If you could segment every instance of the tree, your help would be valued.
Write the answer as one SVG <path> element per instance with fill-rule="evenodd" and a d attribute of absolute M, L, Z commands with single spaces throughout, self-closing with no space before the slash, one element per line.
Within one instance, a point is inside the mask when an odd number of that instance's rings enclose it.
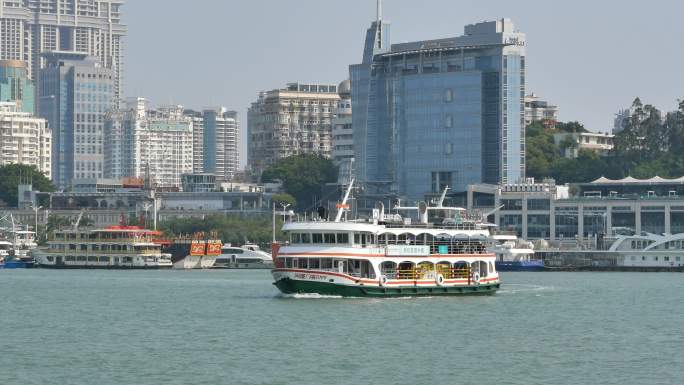
<path fill-rule="evenodd" d="M 262 182 L 273 182 L 277 180 L 282 181 L 284 190 L 296 199 L 296 203 L 297 207 L 305 211 L 315 206 L 316 201 L 320 200 L 320 196 L 322 188 L 326 183 L 331 183 L 337 181 L 337 169 L 331 160 L 316 154 L 301 154 L 282 159 L 274 165 L 266 169 L 263 173 L 261 179 Z"/>
<path fill-rule="evenodd" d="M 18 205 L 18 185 L 23 181 L 30 181 L 34 189 L 43 192 L 53 192 L 55 189 L 50 180 L 34 166 L 18 164 L 12 164 L 8 165 L 0 166 L 0 199 L 6 206 L 15 207 Z"/>
<path fill-rule="evenodd" d="M 259 244 L 263 246 L 269 244 L 272 238 L 272 217 L 269 215 L 263 216 L 247 217 L 234 215 L 226 216 L 218 215 L 211 215 L 200 218 L 180 218 L 165 220 L 159 224 L 159 228 L 165 232 L 167 236 L 173 237 L 174 236 L 191 235 L 198 232 L 211 233 L 215 233 L 224 243 L 243 244 L 247 242 L 251 242 Z M 282 218 L 278 216 L 276 219 L 276 239 L 283 239 L 284 236 L 281 230 L 282 224 Z"/>
<path fill-rule="evenodd" d="M 281 205 L 288 205 L 295 206 L 296 204 L 296 199 L 291 195 L 287 193 L 278 193 L 280 194 L 276 194 L 270 199 L 275 203 Z"/>

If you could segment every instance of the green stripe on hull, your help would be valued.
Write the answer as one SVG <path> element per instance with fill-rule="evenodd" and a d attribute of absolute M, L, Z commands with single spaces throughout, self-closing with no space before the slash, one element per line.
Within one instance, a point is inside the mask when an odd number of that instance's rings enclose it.
<path fill-rule="evenodd" d="M 342 285 L 324 282 L 317 282 L 294 280 L 288 278 L 284 278 L 273 284 L 282 292 L 286 294 L 299 294 L 308 293 L 337 296 L 350 297 L 396 297 L 419 296 L 448 296 L 471 295 L 490 295 L 495 293 L 500 287 L 500 283 L 492 284 L 484 284 L 476 286 L 438 287 L 440 286 L 428 287 L 389 287 L 367 286 L 352 286 Z"/>

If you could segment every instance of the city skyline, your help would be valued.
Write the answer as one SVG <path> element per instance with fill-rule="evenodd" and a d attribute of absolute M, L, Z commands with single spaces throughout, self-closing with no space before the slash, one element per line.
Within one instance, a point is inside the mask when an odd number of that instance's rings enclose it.
<path fill-rule="evenodd" d="M 128 1 L 124 6 L 123 20 L 129 29 L 126 44 L 125 96 L 145 96 L 155 104 L 179 103 L 192 109 L 220 104 L 236 110 L 244 121 L 249 105 L 261 91 L 277 88 L 288 82 L 308 82 L 337 84 L 348 76 L 347 66 L 360 61 L 362 53 L 360 47 L 369 23 L 375 18 L 375 1 L 355 2 L 353 7 L 345 3 L 300 1 L 297 8 L 282 2 L 257 1 L 235 7 L 232 2 L 210 3 L 212 12 L 206 12 L 208 7 L 186 8 L 164 2 L 166 23 L 148 29 L 144 18 L 160 6 L 159 0 L 142 2 Z M 528 69 L 527 90 L 560 107 L 560 120 L 579 120 L 594 132 L 611 130 L 615 112 L 626 107 L 638 96 L 664 110 L 674 110 L 678 89 L 684 88 L 684 78 L 678 77 L 677 63 L 682 54 L 665 48 L 673 45 L 674 34 L 669 32 L 669 25 L 676 25 L 676 17 L 684 8 L 681 4 L 662 4 L 659 8 L 641 9 L 625 4 L 620 8 L 583 1 L 571 4 L 557 4 L 547 12 L 531 1 L 510 3 L 497 1 L 480 4 L 473 1 L 459 3 L 437 0 L 430 2 L 431 7 L 420 7 L 405 0 L 386 0 L 383 9 L 384 18 L 392 22 L 393 43 L 446 37 L 460 33 L 464 25 L 508 16 L 528 37 Z M 180 55 L 179 49 L 191 46 L 204 56 Z M 241 152 L 246 155 L 246 137 L 243 130 Z M 194 76 L 178 77 L 178 73 L 186 72 L 189 67 Z M 230 17 L 235 9 L 240 9 L 240 17 Z M 655 17 L 662 21 L 644 26 Z M 325 29 L 325 34 L 308 33 Z M 567 15 L 561 19 L 550 15 Z M 633 76 L 640 72 L 649 76 Z M 585 13 L 590 4 L 592 13 Z M 184 24 L 189 28 L 174 28 Z"/>

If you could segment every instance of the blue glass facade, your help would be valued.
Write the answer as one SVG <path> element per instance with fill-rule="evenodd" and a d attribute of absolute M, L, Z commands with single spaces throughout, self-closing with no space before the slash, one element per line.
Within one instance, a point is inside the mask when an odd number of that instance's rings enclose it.
<path fill-rule="evenodd" d="M 391 49 L 377 50 L 381 43 L 369 44 L 369 39 L 377 35 L 377 21 L 368 30 L 362 64 L 349 66 L 351 78 L 356 178 L 364 185 L 366 194 L 392 195 L 415 200 L 440 191 L 444 186 L 463 191 L 469 184 L 511 182 L 524 179 L 524 35 L 514 31 L 511 21 L 502 20 L 467 26 L 465 35 L 456 38 L 391 45 Z M 389 39 L 389 26 L 382 38 Z"/>
<path fill-rule="evenodd" d="M 113 107 L 114 83 L 112 70 L 103 67 L 94 59 L 78 53 L 55 53 L 45 55 L 48 61 L 48 67 L 40 71 L 40 84 L 39 115 L 46 119 L 53 132 L 52 171 L 53 181 L 61 188 L 67 188 L 73 179 L 92 178 L 102 178 L 104 157 L 103 145 L 104 137 L 104 116 Z"/>

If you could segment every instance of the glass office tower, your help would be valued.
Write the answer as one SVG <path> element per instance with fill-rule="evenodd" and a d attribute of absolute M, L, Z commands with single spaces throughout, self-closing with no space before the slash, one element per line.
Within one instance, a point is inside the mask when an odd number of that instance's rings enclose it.
<path fill-rule="evenodd" d="M 516 31 L 511 21 L 506 19 L 465 26 L 465 35 L 452 38 L 389 45 L 389 24 L 378 18 L 367 31 L 362 64 L 350 65 L 354 135 L 355 169 L 357 180 L 363 184 L 366 195 L 393 196 L 416 200 L 438 192 L 446 186 L 463 192 L 470 183 L 513 183 L 524 178 L 525 167 L 524 117 L 525 69 L 525 35 Z"/>

